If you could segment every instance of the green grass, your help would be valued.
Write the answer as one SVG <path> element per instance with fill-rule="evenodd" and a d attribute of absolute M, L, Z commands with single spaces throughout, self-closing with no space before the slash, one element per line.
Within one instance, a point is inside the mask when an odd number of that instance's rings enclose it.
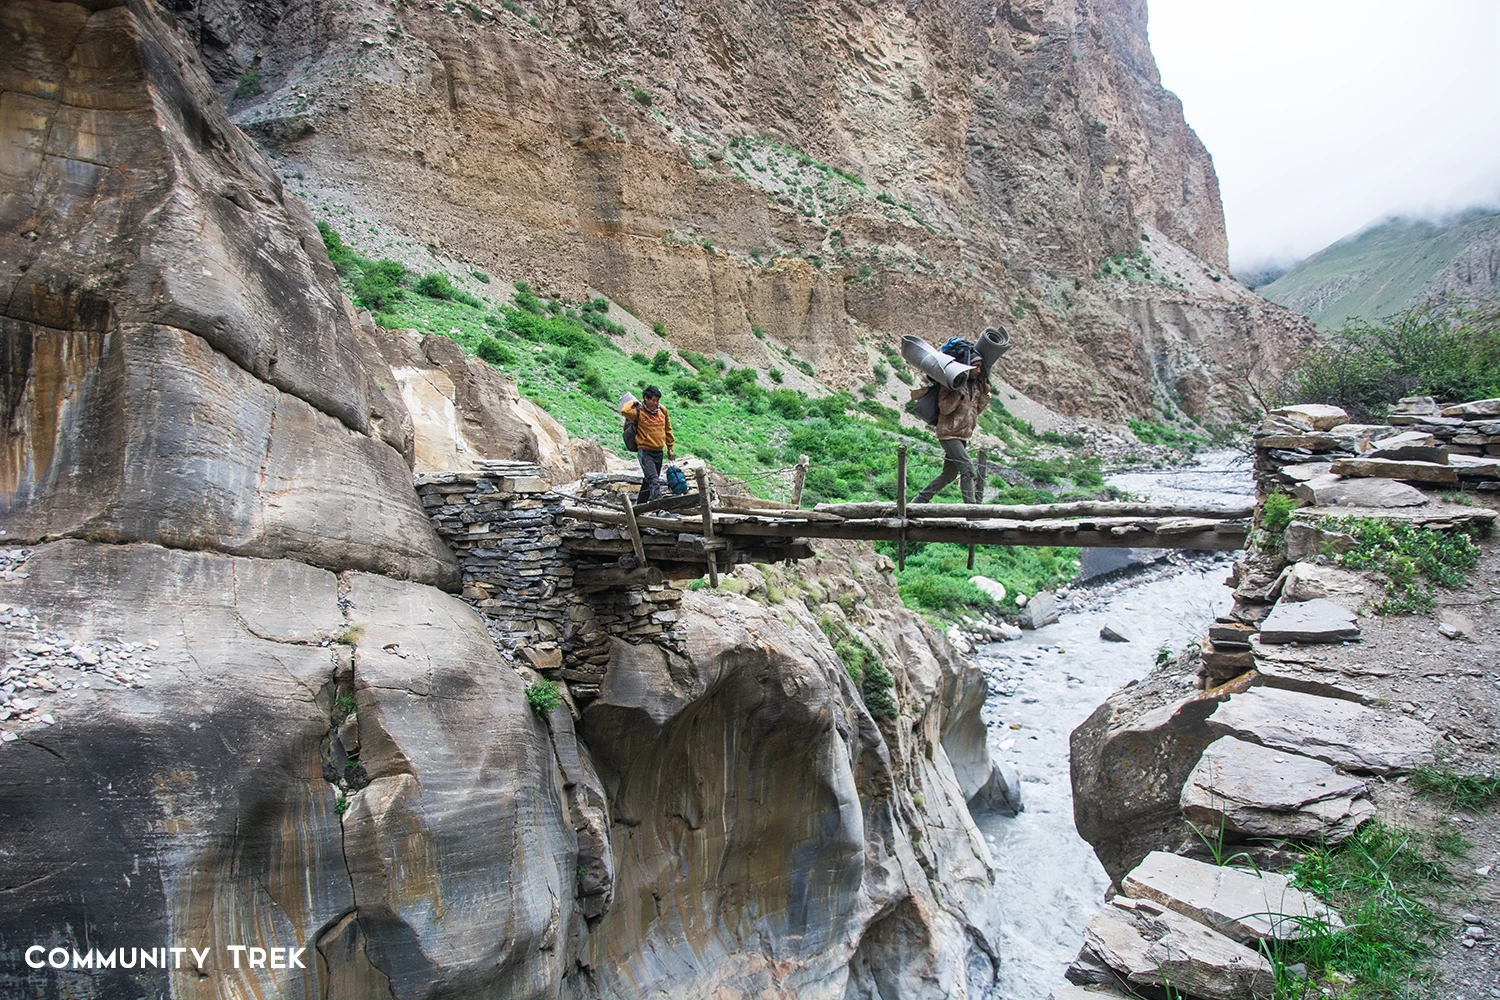
<path fill-rule="evenodd" d="M 1105 258 L 1100 263 L 1099 272 L 1102 277 L 1116 276 L 1134 283 L 1156 284 L 1171 288 L 1181 287 L 1156 267 L 1144 249 L 1138 247 L 1133 253 L 1118 253 Z"/>
<path fill-rule="evenodd" d="M 1191 454 L 1200 446 L 1210 442 L 1207 437 L 1159 423 L 1127 417 L 1127 423 L 1133 434 L 1144 444 L 1166 446 Z"/>
<path fill-rule="evenodd" d="M 1321 984 L 1337 973 L 1354 981 L 1336 994 L 1346 1000 L 1415 1000 L 1431 996 L 1429 959 L 1436 939 L 1447 927 L 1434 908 L 1435 900 L 1452 892 L 1455 882 L 1448 859 L 1462 857 L 1470 846 L 1450 828 L 1426 839 L 1411 831 L 1371 821 L 1338 847 L 1303 847 L 1304 858 L 1292 871 L 1293 883 L 1334 905 L 1348 929 L 1333 934 L 1317 925 L 1306 925 L 1309 933 L 1302 939 L 1263 946 L 1278 973 L 1277 1000 L 1310 1000 L 1324 996 Z M 1287 973 L 1286 966 L 1301 962 L 1308 968 L 1308 978 L 1298 980 Z"/>
<path fill-rule="evenodd" d="M 667 351 L 629 353 L 615 342 L 625 332 L 605 318 L 608 301 L 541 300 L 525 283 L 518 283 L 512 303 L 500 305 L 459 292 L 449 284 L 411 275 L 396 262 L 371 261 L 348 248 L 327 223 L 319 223 L 328 252 L 352 296 L 376 312 L 379 325 L 448 337 L 517 381 L 520 392 L 546 410 L 575 437 L 594 441 L 626 459 L 615 402 L 625 390 L 640 396 L 646 384 L 663 388 L 679 454 L 700 457 L 729 475 L 747 480 L 753 493 L 787 500 L 791 468 L 804 453 L 811 459 L 802 497 L 804 504 L 897 498 L 896 453 L 901 442 L 909 446 L 908 496 L 940 472 L 943 456 L 931 431 L 901 426 L 898 412 L 872 399 L 858 401 L 846 390 L 815 397 L 783 385 L 778 369 L 763 373 L 684 350 L 681 364 Z M 1070 580 L 1076 571 L 1077 550 L 1005 548 L 981 549 L 975 571 L 965 569 L 966 546 L 935 544 L 914 547 L 901 581 L 903 597 L 912 608 L 941 613 L 994 607 L 989 598 L 966 581 L 976 573 L 999 579 L 1011 592 L 1032 593 Z M 1093 495 L 1105 489 L 1099 460 L 1050 455 L 1047 446 L 1082 444 L 1081 440 L 1035 430 L 994 400 L 981 425 L 1006 440 L 1021 483 L 1001 486 L 997 499 L 1004 503 L 1037 503 Z M 813 366 L 781 349 L 790 364 L 812 377 Z M 956 499 L 956 482 L 945 494 Z"/>
<path fill-rule="evenodd" d="M 1500 774 L 1492 772 L 1486 774 L 1457 772 L 1444 767 L 1422 766 L 1412 775 L 1411 784 L 1418 792 L 1443 802 L 1450 808 L 1474 810 L 1488 807 L 1500 799 Z"/>
<path fill-rule="evenodd" d="M 1429 613 L 1435 606 L 1436 592 L 1423 581 L 1446 587 L 1458 587 L 1466 581 L 1466 572 L 1478 564 L 1480 549 L 1465 531 L 1444 531 L 1415 527 L 1408 522 L 1354 517 L 1324 518 L 1319 527 L 1348 534 L 1354 547 L 1336 557 L 1339 564 L 1355 569 L 1373 569 L 1387 576 L 1386 594 L 1374 607 L 1381 614 Z"/>

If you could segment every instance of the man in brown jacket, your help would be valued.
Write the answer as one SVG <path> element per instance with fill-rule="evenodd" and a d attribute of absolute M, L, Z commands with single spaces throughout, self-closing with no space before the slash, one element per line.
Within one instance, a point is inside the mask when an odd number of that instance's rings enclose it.
<path fill-rule="evenodd" d="M 655 385 L 645 387 L 642 401 L 625 403 L 620 413 L 629 420 L 635 421 L 638 458 L 645 479 L 636 499 L 636 504 L 643 504 L 662 495 L 663 489 L 660 478 L 664 450 L 668 461 L 674 458 L 674 434 L 666 408 L 660 404 L 661 392 Z"/>
<path fill-rule="evenodd" d="M 953 390 L 943 387 L 939 388 L 938 420 L 935 433 L 946 456 L 941 472 L 918 493 L 913 502 L 926 503 L 949 483 L 958 478 L 964 503 L 982 502 L 976 495 L 972 464 L 966 444 L 976 428 L 979 417 L 989 405 L 990 395 L 987 366 L 980 360 L 974 364 L 970 378 L 963 389 Z"/>

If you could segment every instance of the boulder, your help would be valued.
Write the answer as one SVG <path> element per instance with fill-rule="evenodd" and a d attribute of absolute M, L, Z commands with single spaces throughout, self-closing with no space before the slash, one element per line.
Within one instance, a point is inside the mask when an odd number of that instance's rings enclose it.
<path fill-rule="evenodd" d="M 1100 628 L 1099 636 L 1102 640 L 1111 642 L 1124 643 L 1132 641 L 1132 631 L 1118 622 L 1107 622 Z"/>
<path fill-rule="evenodd" d="M 1185 995 L 1210 1000 L 1269 1000 L 1275 989 L 1275 975 L 1269 962 L 1260 954 L 1198 922 L 1151 903 L 1118 898 L 1102 908 L 1084 929 L 1086 946 L 1130 984 L 1161 987 L 1168 984 Z"/>
<path fill-rule="evenodd" d="M 1390 413 L 1394 415 L 1413 416 L 1435 416 L 1440 415 L 1442 411 L 1434 397 L 1430 396 L 1410 396 L 1402 398 L 1390 408 Z"/>
<path fill-rule="evenodd" d="M 1443 408 L 1441 412 L 1445 416 L 1462 418 L 1467 420 L 1477 418 L 1489 418 L 1500 417 L 1500 397 L 1480 400 L 1472 401 Z"/>
<path fill-rule="evenodd" d="M 1353 702 L 1263 686 L 1233 695 L 1206 720 L 1206 728 L 1217 737 L 1227 735 L 1282 751 L 1301 754 L 1355 773 L 1384 775 L 1408 773 L 1432 758 L 1433 747 L 1440 734 L 1396 712 L 1362 706 Z"/>
<path fill-rule="evenodd" d="M 1368 478 L 1349 478 L 1331 473 L 1317 476 L 1293 487 L 1293 494 L 1313 505 L 1326 506 L 1349 506 L 1367 508 L 1384 508 L 1418 506 L 1427 501 L 1427 496 L 1419 489 L 1392 479 Z"/>
<path fill-rule="evenodd" d="M 1299 404 L 1277 408 L 1270 411 L 1271 415 L 1287 419 L 1306 425 L 1316 431 L 1328 431 L 1348 421 L 1348 415 L 1346 411 L 1336 406 L 1321 404 Z"/>
<path fill-rule="evenodd" d="M 1452 466 L 1423 461 L 1393 461 L 1363 458 L 1338 458 L 1332 464 L 1331 472 L 1340 476 L 1381 478 L 1440 484 L 1454 484 L 1458 482 L 1458 473 Z"/>
<path fill-rule="evenodd" d="M 1038 629 L 1058 621 L 1060 616 L 1055 595 L 1048 591 L 1042 591 L 1030 598 L 1021 613 L 1019 625 L 1024 629 Z"/>
<path fill-rule="evenodd" d="M 1367 588 L 1367 578 L 1362 574 L 1333 565 L 1323 565 L 1310 561 L 1296 563 L 1288 568 L 1282 585 L 1281 600 L 1285 602 L 1306 602 L 1327 597 L 1352 611 L 1363 602 Z"/>
<path fill-rule="evenodd" d="M 967 801 L 971 810 L 997 811 L 1014 816 L 1024 809 L 1019 773 L 1010 765 L 997 762 L 992 765 L 990 779 Z"/>
<path fill-rule="evenodd" d="M 1367 796 L 1367 781 L 1341 774 L 1327 763 L 1224 736 L 1207 747 L 1182 791 L 1181 803 L 1185 817 L 1210 836 L 1221 829 L 1235 838 L 1290 838 L 1339 843 L 1375 812 Z"/>
<path fill-rule="evenodd" d="M 1070 758 L 1075 824 L 1081 836 L 1090 843 L 1111 879 L 1119 879 L 1148 853 L 1166 843 L 1184 843 L 1192 838 L 1182 821 L 1179 802 L 1181 789 L 1207 746 L 1219 736 L 1205 722 L 1231 693 L 1248 689 L 1253 679 L 1247 676 L 1215 688 L 1180 698 L 1181 684 L 1189 673 L 1159 674 L 1145 682 L 1118 690 L 1070 735 Z"/>
<path fill-rule="evenodd" d="M 1324 598 L 1301 601 L 1288 600 L 1283 597 L 1260 625 L 1259 639 L 1264 644 L 1279 644 L 1293 642 L 1308 642 L 1317 643 L 1340 642 L 1358 639 L 1361 633 L 1353 611 Z"/>
<path fill-rule="evenodd" d="M 1216 930 L 1238 942 L 1252 944 L 1265 939 L 1293 940 L 1311 936 L 1318 931 L 1310 922 L 1335 930 L 1344 928 L 1339 915 L 1314 897 L 1291 886 L 1289 877 L 1275 873 L 1244 871 L 1233 867 L 1216 865 L 1157 850 L 1148 855 L 1120 884 L 1127 898 L 1148 900 Z"/>

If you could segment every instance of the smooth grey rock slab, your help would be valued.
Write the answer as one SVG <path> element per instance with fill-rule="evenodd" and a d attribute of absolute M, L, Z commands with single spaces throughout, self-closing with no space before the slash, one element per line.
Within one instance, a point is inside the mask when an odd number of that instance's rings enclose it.
<path fill-rule="evenodd" d="M 1085 928 L 1086 946 L 1131 984 L 1159 986 L 1169 983 L 1188 995 L 1209 1000 L 1262 1000 L 1271 996 L 1275 986 L 1272 968 L 1263 956 L 1200 923 L 1150 903 L 1118 898 L 1101 909 Z"/>
<path fill-rule="evenodd" d="M 1060 619 L 1055 596 L 1051 592 L 1043 591 L 1033 596 L 1022 610 L 1020 620 L 1021 627 L 1025 629 L 1037 629 L 1056 622 Z"/>
<path fill-rule="evenodd" d="M 1257 687 L 1232 696 L 1207 719 L 1207 729 L 1219 736 L 1228 735 L 1273 748 L 1312 757 L 1350 771 L 1383 775 L 1405 773 L 1432 759 L 1432 746 L 1440 735 L 1428 727 L 1395 712 L 1361 706 L 1353 702 L 1268 687 Z"/>
<path fill-rule="evenodd" d="M 1397 461 L 1362 457 L 1336 459 L 1332 465 L 1331 473 L 1352 477 L 1386 478 L 1444 484 L 1457 484 L 1459 475 L 1451 465 L 1420 461 Z"/>
<path fill-rule="evenodd" d="M 1317 598 L 1312 600 L 1296 602 L 1280 601 L 1262 623 L 1259 638 L 1262 643 L 1279 644 L 1295 642 L 1327 643 L 1358 639 L 1361 633 L 1354 612 L 1325 598 Z"/>
<path fill-rule="evenodd" d="M 1494 417 L 1500 416 L 1500 398 L 1489 398 L 1491 399 L 1477 400 L 1446 407 L 1442 410 L 1443 416 L 1466 418 L 1464 419 Z"/>
<path fill-rule="evenodd" d="M 1010 765 L 997 762 L 992 765 L 990 779 L 967 801 L 971 810 L 986 809 L 1016 815 L 1024 809 L 1019 773 Z"/>
<path fill-rule="evenodd" d="M 1153 564 L 1163 557 L 1163 550 L 1142 548 L 1083 548 L 1080 557 L 1079 580 L 1087 580 L 1129 568 L 1145 566 Z"/>
<path fill-rule="evenodd" d="M 1364 780 L 1341 774 L 1328 763 L 1225 736 L 1207 748 L 1183 790 L 1181 801 L 1185 817 L 1211 837 L 1219 828 L 1243 836 L 1326 840 L 1329 844 L 1341 842 L 1374 813 Z"/>
<path fill-rule="evenodd" d="M 1348 416 L 1346 411 L 1336 406 L 1324 404 L 1300 404 L 1276 408 L 1270 412 L 1272 416 L 1280 417 L 1304 424 L 1317 431 L 1328 431 L 1347 422 Z"/>
<path fill-rule="evenodd" d="M 1339 915 L 1315 898 L 1290 885 L 1289 877 L 1271 872 L 1254 873 L 1227 866 L 1219 866 L 1158 850 L 1148 855 L 1121 883 L 1126 897 L 1152 901 L 1183 916 L 1212 928 L 1237 941 L 1251 943 L 1265 939 L 1294 940 L 1313 933 L 1306 923 L 1312 920 L 1338 930 L 1344 926 Z"/>
<path fill-rule="evenodd" d="M 1328 506 L 1332 505 L 1383 508 L 1418 506 L 1427 501 L 1427 496 L 1420 490 L 1405 483 L 1389 479 L 1347 478 L 1329 473 L 1311 479 L 1294 487 L 1294 495 L 1315 505 Z"/>
<path fill-rule="evenodd" d="M 1132 641 L 1132 631 L 1125 626 L 1117 622 L 1106 622 L 1100 629 L 1099 635 L 1102 640 L 1120 643 L 1127 643 Z"/>

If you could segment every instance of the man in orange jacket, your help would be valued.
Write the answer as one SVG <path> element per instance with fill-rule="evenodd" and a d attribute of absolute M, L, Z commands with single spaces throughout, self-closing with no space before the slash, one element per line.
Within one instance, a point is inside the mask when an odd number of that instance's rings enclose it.
<path fill-rule="evenodd" d="M 657 386 L 651 385 L 644 388 L 642 402 L 628 402 L 621 410 L 622 416 L 636 422 L 636 441 L 638 449 L 638 459 L 645 479 L 636 500 L 636 504 L 643 504 L 662 495 L 663 489 L 660 477 L 663 463 L 663 449 L 668 461 L 674 458 L 674 436 L 668 412 L 660 403 L 661 393 Z"/>

